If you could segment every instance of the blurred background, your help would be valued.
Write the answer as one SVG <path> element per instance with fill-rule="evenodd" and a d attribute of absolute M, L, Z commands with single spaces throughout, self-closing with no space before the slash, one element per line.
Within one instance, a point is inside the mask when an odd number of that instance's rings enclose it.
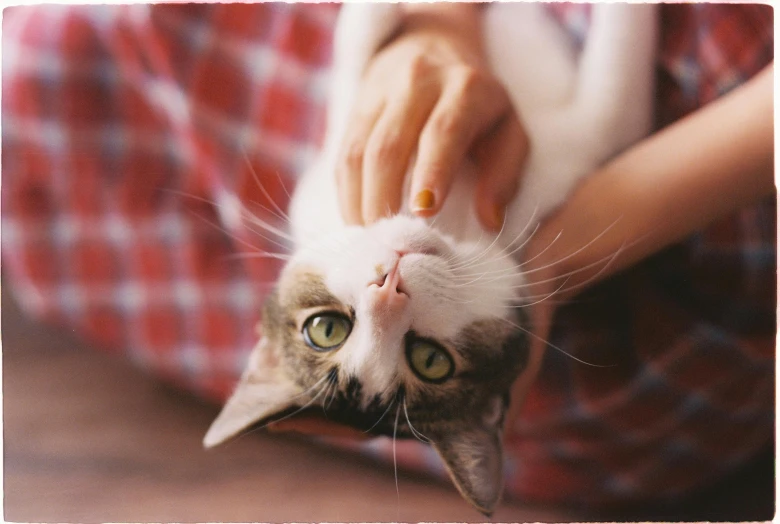
<path fill-rule="evenodd" d="M 4 451 L 4 519 L 11 522 L 372 522 L 481 522 L 486 520 L 463 500 L 449 483 L 399 470 L 397 493 L 392 466 L 291 435 L 250 434 L 209 452 L 201 447 L 201 438 L 218 411 L 217 403 L 207 403 L 138 370 L 125 360 L 96 350 L 65 330 L 44 326 L 21 313 L 3 284 L 2 295 Z M 774 450 L 768 450 L 716 486 L 694 493 L 673 504 L 627 507 L 600 513 L 528 505 L 516 500 L 506 500 L 493 516 L 493 522 L 565 522 L 589 520 L 666 521 L 769 521 L 774 517 Z"/>
<path fill-rule="evenodd" d="M 5 520 L 45 522 L 202 521 L 482 521 L 448 482 L 399 468 L 398 491 L 391 463 L 294 436 L 253 433 L 206 453 L 201 446 L 202 437 L 237 378 L 256 339 L 255 328 L 264 296 L 280 267 L 277 260 L 240 258 L 257 251 L 279 251 L 281 240 L 249 229 L 232 229 L 219 204 L 234 194 L 261 219 L 284 228 L 284 209 L 297 174 L 309 164 L 322 137 L 333 27 L 339 6 L 269 3 L 106 6 L 38 5 L 3 10 L 2 205 L 2 308 Z M 774 512 L 774 451 L 764 438 L 753 454 L 703 489 L 686 490 L 672 501 L 625 505 L 598 511 L 560 504 L 535 506 L 509 498 L 493 516 L 494 521 L 647 520 L 770 520 Z M 658 85 L 670 101 L 659 118 L 668 122 L 740 81 L 728 71 L 716 78 L 703 59 L 697 72 L 705 97 L 676 85 L 672 73 L 690 70 L 668 62 Z M 747 21 L 732 35 L 755 36 L 758 51 L 749 67 L 756 70 L 771 58 L 771 6 L 746 6 L 719 19 Z M 560 19 L 581 37 L 587 22 L 587 9 L 560 7 Z M 680 6 L 678 32 L 709 16 L 696 6 Z M 773 379 L 753 365 L 741 379 L 755 377 L 758 392 L 773 388 Z M 569 469 L 544 483 L 545 493 L 554 498 Z M 765 437 L 766 416 L 749 429 Z M 711 47 L 690 44 L 691 53 L 711 54 Z M 773 362 L 773 354 L 757 352 L 755 362 Z M 712 445 L 731 445 L 727 434 Z"/>

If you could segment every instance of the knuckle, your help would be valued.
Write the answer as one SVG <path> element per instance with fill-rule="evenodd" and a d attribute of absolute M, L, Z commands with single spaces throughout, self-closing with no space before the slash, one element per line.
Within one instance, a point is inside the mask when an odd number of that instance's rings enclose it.
<path fill-rule="evenodd" d="M 342 169 L 338 171 L 345 173 L 341 176 L 345 176 L 349 173 L 360 169 L 362 165 L 365 154 L 365 144 L 361 141 L 353 141 L 348 143 L 343 154 L 341 162 Z"/>
<path fill-rule="evenodd" d="M 486 81 L 484 73 L 471 67 L 465 66 L 460 66 L 452 74 L 452 81 L 454 90 L 460 97 L 469 99 L 478 95 L 481 91 Z"/>
<path fill-rule="evenodd" d="M 419 89 L 426 84 L 427 80 L 431 73 L 432 68 L 429 59 L 423 55 L 415 55 L 408 61 L 399 76 L 400 82 L 400 90 L 403 94 L 412 95 Z"/>
<path fill-rule="evenodd" d="M 459 116 L 459 112 L 456 107 L 452 107 L 447 110 L 444 110 L 431 117 L 431 133 L 436 135 L 440 138 L 449 138 L 458 134 L 460 121 Z"/>
<path fill-rule="evenodd" d="M 402 153 L 402 143 L 400 135 L 396 133 L 388 133 L 381 140 L 377 140 L 371 143 L 366 153 L 366 160 L 376 165 L 386 165 L 395 161 L 399 158 Z"/>
<path fill-rule="evenodd" d="M 406 77 L 414 81 L 417 81 L 423 78 L 431 72 L 431 65 L 429 59 L 425 56 L 421 54 L 416 54 L 409 61 L 406 70 Z"/>

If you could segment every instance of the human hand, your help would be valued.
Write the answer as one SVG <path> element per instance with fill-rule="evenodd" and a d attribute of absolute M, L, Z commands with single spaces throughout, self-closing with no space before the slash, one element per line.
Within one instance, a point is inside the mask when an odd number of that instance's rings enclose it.
<path fill-rule="evenodd" d="M 483 225 L 491 229 L 501 228 L 506 207 L 517 191 L 521 168 L 528 149 L 528 140 L 506 91 L 491 72 L 483 52 L 479 7 L 472 4 L 421 4 L 404 7 L 409 11 L 401 34 L 379 51 L 366 70 L 344 139 L 337 166 L 337 180 L 341 211 L 346 222 L 352 224 L 369 223 L 400 210 L 405 175 L 416 149 L 417 156 L 411 171 L 411 212 L 424 217 L 433 216 L 440 210 L 462 161 L 470 153 L 477 164 L 479 176 L 476 193 L 477 214 Z"/>

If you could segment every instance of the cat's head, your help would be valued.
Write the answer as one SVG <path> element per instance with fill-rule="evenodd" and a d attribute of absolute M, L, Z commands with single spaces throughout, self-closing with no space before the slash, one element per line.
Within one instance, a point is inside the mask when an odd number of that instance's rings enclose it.
<path fill-rule="evenodd" d="M 529 345 L 525 332 L 516 328 L 523 310 L 514 306 L 521 277 L 510 256 L 489 242 L 460 243 L 437 232 L 421 219 L 398 216 L 364 227 L 345 228 L 299 247 L 285 268 L 263 311 L 262 335 L 237 388 L 203 440 L 207 447 L 215 445 L 253 425 L 279 419 L 304 408 L 316 407 L 333 420 L 379 435 L 428 439 L 441 456 L 461 494 L 485 514 L 493 511 L 502 491 L 502 427 L 511 384 L 525 365 Z"/>

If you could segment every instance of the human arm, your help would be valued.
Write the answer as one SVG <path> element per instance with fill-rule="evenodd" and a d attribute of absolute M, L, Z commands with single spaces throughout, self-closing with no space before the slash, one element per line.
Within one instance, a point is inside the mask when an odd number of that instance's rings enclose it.
<path fill-rule="evenodd" d="M 519 175 L 528 147 L 527 138 L 506 92 L 489 70 L 482 43 L 481 7 L 477 4 L 453 3 L 399 4 L 404 11 L 402 24 L 394 37 L 374 57 L 366 70 L 339 156 L 337 178 L 342 215 L 348 223 L 368 223 L 400 209 L 405 174 L 414 153 L 418 155 L 411 171 L 410 208 L 419 216 L 432 216 L 439 210 L 446 197 L 454 175 L 466 155 L 470 153 L 479 165 L 480 178 L 476 198 L 477 215 L 486 227 L 498 229 L 503 221 L 504 209 L 517 190 Z"/>
<path fill-rule="evenodd" d="M 529 268 L 537 270 L 530 279 L 539 281 L 574 272 L 566 287 L 572 287 L 594 278 L 593 282 L 606 277 L 685 237 L 709 223 L 771 194 L 774 190 L 773 69 L 770 65 L 741 87 L 644 140 L 617 157 L 591 175 L 575 191 L 565 205 L 545 222 L 529 244 L 527 255 Z M 606 269 L 581 270 L 609 257 L 618 254 Z M 542 267 L 552 265 L 549 273 L 542 276 Z"/>
<path fill-rule="evenodd" d="M 556 304 L 564 301 L 583 289 L 682 239 L 712 222 L 771 195 L 774 190 L 773 69 L 771 65 L 742 86 L 637 144 L 589 176 L 575 191 L 563 207 L 547 219 L 530 241 L 525 254 L 527 277 L 533 285 L 528 293 L 534 296 L 546 296 L 563 286 L 556 296 Z M 553 301 L 541 301 L 531 311 L 533 327 L 531 366 L 514 386 L 511 419 L 517 415 L 521 402 L 539 366 L 555 308 Z"/>

